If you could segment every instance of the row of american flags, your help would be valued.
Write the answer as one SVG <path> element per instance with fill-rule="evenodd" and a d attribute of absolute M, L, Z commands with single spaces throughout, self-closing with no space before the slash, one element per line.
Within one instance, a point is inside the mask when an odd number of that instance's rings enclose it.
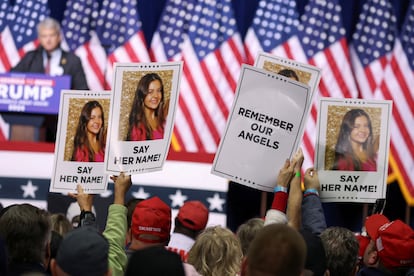
<path fill-rule="evenodd" d="M 220 140 L 232 103 L 242 63 L 253 64 L 256 54 L 261 51 L 311 64 L 322 69 L 322 77 L 306 127 L 302 145 L 305 155 L 305 168 L 313 165 L 316 135 L 317 105 L 319 97 L 378 99 L 394 100 L 391 128 L 390 164 L 389 181 L 398 180 L 402 192 L 408 204 L 414 206 L 414 124 L 413 120 L 414 110 L 414 0 L 410 0 L 401 28 L 397 24 L 396 15 L 390 0 L 365 0 L 354 33 L 349 34 L 344 27 L 339 0 L 309 0 L 301 14 L 299 14 L 296 0 L 259 0 L 252 22 L 243 38 L 238 30 L 231 0 L 167 0 L 151 41 L 145 41 L 140 14 L 146 12 L 138 10 L 137 0 L 67 0 L 62 22 L 63 47 L 76 53 L 82 60 L 90 90 L 111 90 L 113 63 L 118 62 L 160 62 L 184 60 L 184 66 L 173 137 L 171 143 L 171 152 L 193 153 L 197 155 L 214 155 Z M 39 21 L 51 14 L 46 0 L 15 0 L 12 6 L 9 0 L 0 0 L 0 72 L 7 72 L 25 53 L 38 45 L 35 26 Z M 7 131 L 0 134 L 0 140 L 7 140 Z M 0 126 L 5 125 L 0 118 Z"/>

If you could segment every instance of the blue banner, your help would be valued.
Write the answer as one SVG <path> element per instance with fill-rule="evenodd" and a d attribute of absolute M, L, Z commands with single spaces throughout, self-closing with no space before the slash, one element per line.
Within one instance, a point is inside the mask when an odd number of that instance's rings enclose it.
<path fill-rule="evenodd" d="M 4 73 L 0 75 L 0 112 L 18 112 L 29 113 L 52 114 L 57 114 L 59 109 L 60 97 L 60 91 L 63 89 L 69 89 L 71 80 L 70 76 L 52 76 L 40 74 L 26 73 Z"/>

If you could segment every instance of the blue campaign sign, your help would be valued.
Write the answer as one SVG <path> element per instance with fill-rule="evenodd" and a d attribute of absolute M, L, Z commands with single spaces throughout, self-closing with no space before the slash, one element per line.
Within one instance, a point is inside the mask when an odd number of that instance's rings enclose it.
<path fill-rule="evenodd" d="M 0 111 L 7 112 L 39 113 L 42 114 L 57 114 L 59 109 L 60 97 L 60 91 L 63 89 L 70 89 L 70 85 L 71 77 L 66 75 L 60 76 L 53 76 L 41 74 L 25 73 L 4 73 L 0 75 Z"/>

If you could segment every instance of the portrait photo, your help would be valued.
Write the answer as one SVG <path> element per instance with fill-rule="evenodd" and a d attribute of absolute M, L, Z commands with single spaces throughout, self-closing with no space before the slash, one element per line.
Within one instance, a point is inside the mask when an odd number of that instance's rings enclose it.
<path fill-rule="evenodd" d="M 86 98 L 70 98 L 69 103 L 66 130 L 65 150 L 64 155 L 64 161 L 87 162 L 104 162 L 106 139 L 108 124 L 108 119 L 110 100 L 108 99 Z"/>
<path fill-rule="evenodd" d="M 341 106 L 332 105 L 328 106 L 327 117 L 326 138 L 325 161 L 325 170 L 354 171 L 377 171 L 377 160 L 381 129 L 381 108 L 369 107 L 363 107 Z"/>
<path fill-rule="evenodd" d="M 124 71 L 122 77 L 122 90 L 121 107 L 119 121 L 119 141 L 139 141 L 164 139 L 165 126 L 167 119 L 171 94 L 171 90 L 173 74 L 173 70 L 162 70 L 160 71 Z"/>

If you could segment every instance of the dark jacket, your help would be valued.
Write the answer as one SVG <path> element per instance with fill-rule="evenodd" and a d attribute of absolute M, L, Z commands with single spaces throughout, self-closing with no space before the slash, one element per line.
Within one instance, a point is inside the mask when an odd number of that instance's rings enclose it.
<path fill-rule="evenodd" d="M 85 75 L 80 58 L 71 52 L 67 52 L 62 50 L 62 54 L 60 62 L 60 65 L 63 69 L 63 74 L 71 76 L 71 89 L 78 90 L 89 90 L 87 83 Z M 43 74 L 45 70 L 43 63 L 43 57 L 42 53 L 44 48 L 40 47 L 35 50 L 27 52 L 17 65 L 11 69 L 11 72 L 41 73 Z"/>

